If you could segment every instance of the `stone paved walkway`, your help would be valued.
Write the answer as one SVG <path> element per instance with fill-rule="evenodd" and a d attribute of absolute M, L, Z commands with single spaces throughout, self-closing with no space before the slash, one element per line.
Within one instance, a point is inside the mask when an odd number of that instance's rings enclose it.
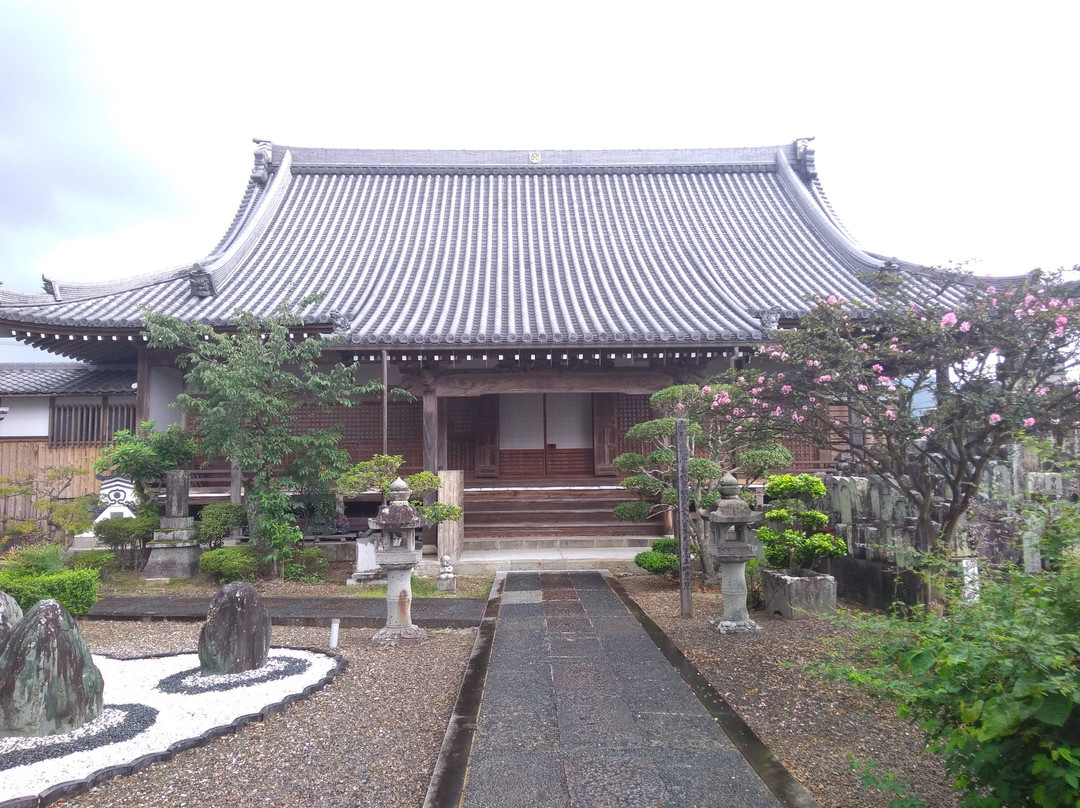
<path fill-rule="evenodd" d="M 538 808 L 624 806 L 685 808 L 715 806 L 775 807 L 780 804 L 710 713 L 600 572 L 538 573 L 507 573 L 465 780 L 462 808 Z"/>

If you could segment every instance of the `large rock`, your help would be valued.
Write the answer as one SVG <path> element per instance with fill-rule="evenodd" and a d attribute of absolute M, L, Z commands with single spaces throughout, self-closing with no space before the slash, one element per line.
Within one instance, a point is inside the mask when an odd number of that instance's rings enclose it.
<path fill-rule="evenodd" d="M 11 596 L 4 592 L 0 591 L 0 652 L 2 652 L 5 642 L 13 631 L 15 627 L 23 618 L 23 613 L 21 608 L 18 604 Z"/>
<path fill-rule="evenodd" d="M 242 582 L 233 582 L 222 587 L 214 598 L 199 637 L 199 655 L 202 674 L 233 674 L 260 668 L 266 662 L 270 645 L 271 627 L 269 615 L 252 586 Z"/>
<path fill-rule="evenodd" d="M 43 600 L 36 604 L 14 628 L 0 654 L 0 737 L 28 736 L 33 737 L 69 732 L 98 717 L 102 710 L 103 679 L 71 615 L 56 600 Z"/>

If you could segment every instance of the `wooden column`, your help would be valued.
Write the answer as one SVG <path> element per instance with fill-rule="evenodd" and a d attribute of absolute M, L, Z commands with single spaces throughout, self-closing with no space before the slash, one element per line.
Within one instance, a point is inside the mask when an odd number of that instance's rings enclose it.
<path fill-rule="evenodd" d="M 140 345 L 137 349 L 137 376 L 136 399 L 136 425 L 148 420 L 150 416 L 150 376 L 148 352 L 146 348 Z"/>
<path fill-rule="evenodd" d="M 438 473 L 439 467 L 439 449 L 440 441 L 438 397 L 433 379 L 425 379 L 423 389 L 423 429 L 424 469 L 433 473 Z M 423 528 L 424 545 L 435 544 L 437 540 L 437 529 L 431 526 Z M 424 497 L 424 505 L 432 505 L 436 500 L 436 492 L 428 492 Z"/>

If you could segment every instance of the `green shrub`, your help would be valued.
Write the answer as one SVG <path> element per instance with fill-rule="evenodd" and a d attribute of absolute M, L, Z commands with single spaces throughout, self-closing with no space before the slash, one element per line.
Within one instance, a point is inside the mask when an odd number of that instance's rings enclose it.
<path fill-rule="evenodd" d="M 43 599 L 55 599 L 72 615 L 86 614 L 98 599 L 97 594 L 99 584 L 98 571 L 89 569 L 66 570 L 50 574 L 39 575 L 29 574 L 13 574 L 6 569 L 0 572 L 0 589 L 8 594 L 17 601 L 24 612 Z"/>
<path fill-rule="evenodd" d="M 201 555 L 199 564 L 201 570 L 211 574 L 221 583 L 228 583 L 234 581 L 253 581 L 257 571 L 259 560 L 259 555 L 257 549 L 253 547 L 228 547 L 208 551 Z"/>
<path fill-rule="evenodd" d="M 982 574 L 978 600 L 951 602 L 943 615 L 924 610 L 909 618 L 864 616 L 855 635 L 860 645 L 838 649 L 841 675 L 898 704 L 898 714 L 924 731 L 929 752 L 941 753 L 967 808 L 1080 806 L 1080 600 L 1080 567 L 1073 565 L 1032 575 L 1015 570 Z"/>
<path fill-rule="evenodd" d="M 285 580 L 291 581 L 314 582 L 325 580 L 325 571 L 327 564 L 324 551 L 320 548 L 307 548 L 294 553 L 291 561 L 285 565 Z"/>
<path fill-rule="evenodd" d="M 66 566 L 70 569 L 90 569 L 99 571 L 104 568 L 115 564 L 115 554 L 109 551 L 97 549 L 73 554 L 66 559 Z"/>
<path fill-rule="evenodd" d="M 10 552 L 4 556 L 1 569 L 4 573 L 14 576 L 53 574 L 65 569 L 63 546 L 59 543 L 25 546 Z"/>
<path fill-rule="evenodd" d="M 241 503 L 213 503 L 202 508 L 199 515 L 200 521 L 198 539 L 200 544 L 207 545 L 214 549 L 220 548 L 224 538 L 228 536 L 232 530 L 246 526 L 247 522 L 247 510 L 245 505 Z"/>
<path fill-rule="evenodd" d="M 634 561 L 641 568 L 655 574 L 663 574 L 669 572 L 677 573 L 679 569 L 679 560 L 677 556 L 667 553 L 658 552 L 654 550 L 648 550 L 636 555 Z"/>
<path fill-rule="evenodd" d="M 118 561 L 118 566 L 124 569 L 136 569 L 141 566 L 142 556 L 141 552 L 160 525 L 160 520 L 156 515 L 140 513 L 138 517 L 131 519 L 127 518 L 102 520 L 94 524 L 93 531 L 100 542 L 113 551 Z"/>
<path fill-rule="evenodd" d="M 679 553 L 679 542 L 677 538 L 670 537 L 658 538 L 651 543 L 651 549 L 657 552 L 669 554 L 678 557 Z M 696 544 L 691 543 L 690 548 L 690 552 L 695 555 L 699 554 L 699 549 Z"/>

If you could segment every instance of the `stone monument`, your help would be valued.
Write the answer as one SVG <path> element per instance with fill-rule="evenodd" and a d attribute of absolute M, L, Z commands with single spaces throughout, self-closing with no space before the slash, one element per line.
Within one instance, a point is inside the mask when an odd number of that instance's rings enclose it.
<path fill-rule="evenodd" d="M 160 530 L 155 531 L 153 540 L 146 544 L 151 552 L 148 560 L 140 575 L 141 579 L 166 581 L 173 578 L 192 578 L 198 570 L 201 549 L 196 539 L 197 535 L 194 525 L 194 519 L 188 516 L 189 473 L 185 470 L 174 469 L 165 472 L 166 494 L 166 514 L 161 520 Z"/>
<path fill-rule="evenodd" d="M 0 737 L 38 737 L 70 732 L 97 718 L 103 708 L 103 680 L 73 618 L 56 600 L 46 599 L 35 604 L 14 628 L 0 652 Z"/>
<path fill-rule="evenodd" d="M 271 636 L 271 621 L 267 610 L 261 602 L 255 589 L 249 584 L 237 581 L 227 584 L 218 591 L 211 604 L 206 621 L 200 632 L 198 648 L 201 673 L 205 675 L 232 674 L 258 669 L 265 664 L 268 656 Z"/>
<path fill-rule="evenodd" d="M 457 592 L 456 579 L 453 572 L 453 568 L 450 555 L 444 555 L 441 560 L 440 570 L 437 582 L 437 591 L 441 592 L 454 594 Z"/>
<path fill-rule="evenodd" d="M 710 553 L 720 568 L 721 573 L 724 614 L 710 623 L 720 633 L 748 633 L 761 631 L 760 626 L 750 618 L 746 605 L 747 593 L 745 578 L 746 562 L 755 556 L 749 541 L 750 526 L 759 520 L 760 515 L 754 512 L 738 497 L 739 483 L 729 471 L 721 480 L 720 487 L 721 499 L 717 502 L 715 510 L 708 515 L 710 529 L 709 540 L 704 551 Z"/>
<path fill-rule="evenodd" d="M 422 551 L 416 548 L 416 530 L 424 525 L 424 519 L 409 502 L 410 491 L 406 483 L 399 477 L 390 485 L 389 502 L 371 522 L 379 531 L 375 541 L 375 562 L 387 573 L 387 623 L 372 639 L 375 645 L 393 645 L 420 642 L 426 634 L 411 621 L 411 572 L 421 560 Z"/>

